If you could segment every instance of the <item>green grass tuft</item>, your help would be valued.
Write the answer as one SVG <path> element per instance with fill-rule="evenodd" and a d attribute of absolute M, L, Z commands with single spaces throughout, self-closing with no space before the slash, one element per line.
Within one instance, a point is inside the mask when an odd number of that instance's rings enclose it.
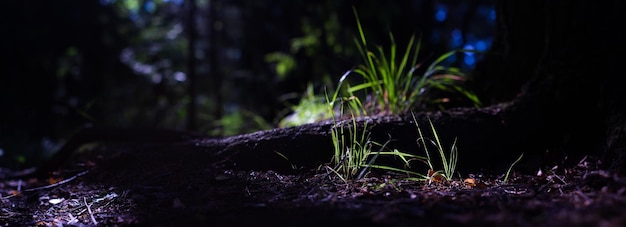
<path fill-rule="evenodd" d="M 413 118 L 417 128 L 419 136 L 418 141 L 421 141 L 423 147 L 426 155 L 426 161 L 430 170 L 434 172 L 428 176 L 432 178 L 437 176 L 437 175 L 441 176 L 448 181 L 451 181 L 454 173 L 455 173 L 458 159 L 458 149 L 456 145 L 456 138 L 450 149 L 450 152 L 446 155 L 442 145 L 440 141 L 439 136 L 431 120 L 429 118 L 430 127 L 434 137 L 434 140 L 429 139 L 425 138 L 423 133 L 416 119 L 414 114 L 412 113 Z M 432 158 L 428 149 L 429 145 L 425 142 L 428 141 L 437 148 L 442 165 L 442 169 L 439 170 L 433 165 Z"/>

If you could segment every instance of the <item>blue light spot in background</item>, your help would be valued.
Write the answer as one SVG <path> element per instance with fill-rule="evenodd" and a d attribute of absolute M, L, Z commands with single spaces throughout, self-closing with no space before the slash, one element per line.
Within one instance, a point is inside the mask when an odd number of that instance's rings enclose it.
<path fill-rule="evenodd" d="M 146 1 L 144 5 L 144 10 L 149 13 L 154 13 L 156 10 L 156 6 L 154 2 L 150 1 Z"/>
<path fill-rule="evenodd" d="M 476 50 L 480 51 L 484 51 L 487 50 L 487 45 L 488 45 L 486 41 L 484 40 L 480 40 L 475 43 L 476 47 Z"/>
<path fill-rule="evenodd" d="M 466 54 L 466 56 L 464 58 L 464 63 L 469 66 L 472 67 L 476 62 L 475 56 L 474 55 Z"/>
<path fill-rule="evenodd" d="M 466 44 L 463 48 L 464 50 L 468 50 L 472 51 L 476 49 L 475 48 L 474 46 L 470 44 Z M 465 52 L 466 55 L 474 55 L 474 52 Z"/>
<path fill-rule="evenodd" d="M 179 5 L 183 3 L 185 1 L 183 0 L 163 0 L 163 2 L 168 3 L 168 2 L 172 2 L 176 4 L 180 4 Z"/>
<path fill-rule="evenodd" d="M 438 22 L 442 22 L 446 20 L 447 16 L 447 8 L 443 5 L 438 5 L 436 10 L 435 17 L 436 21 Z"/>
<path fill-rule="evenodd" d="M 475 53 L 471 52 L 465 52 L 464 61 L 464 62 L 467 66 L 472 67 L 476 62 Z M 463 49 L 466 50 L 475 50 L 474 46 L 469 44 L 466 44 Z"/>

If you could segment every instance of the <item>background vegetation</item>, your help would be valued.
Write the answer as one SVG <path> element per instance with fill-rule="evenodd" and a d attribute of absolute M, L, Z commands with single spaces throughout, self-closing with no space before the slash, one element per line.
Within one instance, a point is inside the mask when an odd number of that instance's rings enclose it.
<path fill-rule="evenodd" d="M 359 36 L 352 8 L 358 10 L 360 20 L 369 43 L 387 47 L 391 32 L 401 51 L 413 35 L 421 38 L 420 54 L 416 62 L 432 62 L 439 56 L 453 49 L 487 50 L 491 44 L 495 22 L 493 1 L 458 2 L 454 1 L 403 0 L 390 2 L 333 0 L 313 1 L 276 0 L 270 1 L 168 0 L 78 0 L 36 1 L 6 1 L 1 8 L 4 21 L 0 41 L 5 59 L 0 85 L 0 167 L 21 168 L 35 164 L 52 153 L 75 131 L 87 125 L 114 127 L 155 127 L 195 131 L 211 136 L 225 136 L 277 127 L 304 95 L 308 88 L 319 94 L 325 86 L 333 89 L 342 74 L 363 62 L 353 38 Z M 471 72 L 480 55 L 465 52 L 454 55 L 443 63 Z"/>

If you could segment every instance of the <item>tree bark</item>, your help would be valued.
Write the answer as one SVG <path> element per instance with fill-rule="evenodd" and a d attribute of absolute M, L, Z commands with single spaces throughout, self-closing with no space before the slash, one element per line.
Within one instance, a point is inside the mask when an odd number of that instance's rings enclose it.
<path fill-rule="evenodd" d="M 187 130 L 191 131 L 195 131 L 197 128 L 196 114 L 197 110 L 197 82 L 196 63 L 196 59 L 195 55 L 196 47 L 195 43 L 197 39 L 196 28 L 195 24 L 196 18 L 196 4 L 195 0 L 187 0 L 186 3 L 187 7 L 186 24 L 185 31 L 186 29 L 188 47 L 187 50 L 187 67 L 188 87 L 188 91 L 189 101 L 187 111 L 187 122 L 186 126 Z"/>
<path fill-rule="evenodd" d="M 606 166 L 623 170 L 624 136 L 624 111 L 626 92 L 621 88 L 623 73 L 619 67 L 623 52 L 626 24 L 625 15 L 618 10 L 623 8 L 624 2 L 612 1 L 599 3 L 563 1 L 506 1 L 502 0 L 497 2 L 498 22 L 498 35 L 491 52 L 481 64 L 476 77 L 478 86 L 485 85 L 478 89 L 483 97 L 493 97 L 492 101 L 497 102 L 511 98 L 514 102 L 507 111 L 511 123 L 520 133 L 514 136 L 527 139 L 529 145 L 528 149 L 537 152 L 546 152 L 569 158 L 572 162 L 584 155 L 603 155 Z"/>

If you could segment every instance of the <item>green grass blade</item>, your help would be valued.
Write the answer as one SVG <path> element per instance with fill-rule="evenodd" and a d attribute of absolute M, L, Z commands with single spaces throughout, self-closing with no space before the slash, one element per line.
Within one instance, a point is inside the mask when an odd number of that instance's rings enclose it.
<path fill-rule="evenodd" d="M 411 112 L 412 116 L 418 130 L 419 138 L 418 137 L 418 142 L 421 141 L 425 151 L 426 155 L 427 162 L 428 166 L 430 169 L 434 169 L 434 168 L 431 161 L 430 152 L 428 151 L 428 147 L 425 140 L 426 140 L 419 125 L 418 121 L 417 121 L 413 112 Z"/>
<path fill-rule="evenodd" d="M 430 66 L 427 68 L 426 73 L 424 76 L 424 77 L 428 77 L 432 75 L 435 71 L 435 67 L 440 63 L 449 57 L 457 52 L 457 50 L 453 50 L 443 54 L 444 55 L 439 56 L 436 60 L 432 62 Z"/>
<path fill-rule="evenodd" d="M 445 154 L 438 135 L 433 124 L 431 120 L 429 118 L 429 121 L 433 135 L 435 139 L 436 145 L 438 149 L 443 166 L 444 170 L 445 170 L 449 169 L 448 164 L 448 162 Z"/>
<path fill-rule="evenodd" d="M 355 16 L 357 22 L 357 26 L 361 40 L 361 42 L 365 47 L 366 45 L 366 40 L 364 34 L 357 11 L 355 7 L 351 7 L 353 8 L 353 12 Z"/>
<path fill-rule="evenodd" d="M 508 169 L 505 175 L 503 182 L 503 184 L 506 184 L 507 180 L 508 182 L 509 175 L 514 165 L 518 163 L 522 158 L 523 156 L 523 152 L 512 164 Z"/>

